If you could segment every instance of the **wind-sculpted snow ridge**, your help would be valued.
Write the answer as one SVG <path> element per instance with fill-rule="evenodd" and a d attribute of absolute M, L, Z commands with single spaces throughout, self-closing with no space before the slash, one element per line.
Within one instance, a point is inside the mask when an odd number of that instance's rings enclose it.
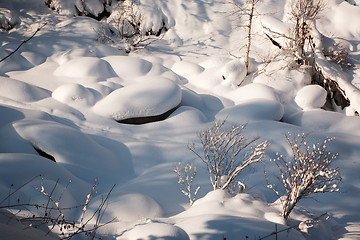
<path fill-rule="evenodd" d="M 278 228 L 277 239 L 339 239 L 360 238 L 359 227 L 360 118 L 354 115 L 360 103 L 356 86 L 360 78 L 359 65 L 360 57 L 359 7 L 345 1 L 327 0 L 327 6 L 312 32 L 314 36 L 316 61 L 324 76 L 337 82 L 352 103 L 343 109 L 332 105 L 325 90 L 319 86 L 312 84 L 312 77 L 306 66 L 299 64 L 284 50 L 273 44 L 267 34 L 280 45 L 285 47 L 293 24 L 290 18 L 290 0 L 259 0 L 254 21 L 248 74 L 244 62 L 244 43 L 247 32 L 241 27 L 246 21 L 231 13 L 235 5 L 213 0 L 135 0 L 135 8 L 142 12 L 143 27 L 154 32 L 165 26 L 167 31 L 163 38 L 142 49 L 127 53 L 119 42 L 109 45 L 98 41 L 103 23 L 83 15 L 99 18 L 108 16 L 115 11 L 114 1 L 93 0 L 89 1 L 59 0 L 46 1 L 55 11 L 37 0 L 1 1 L 0 6 L 17 13 L 19 20 L 11 30 L 0 32 L 1 59 L 12 52 L 40 26 L 46 21 L 47 25 L 12 55 L 0 64 L 0 208 L 14 204 L 48 204 L 36 189 L 43 187 L 49 194 L 55 185 L 53 196 L 60 197 L 59 205 L 68 209 L 63 213 L 76 221 L 81 218 L 83 206 L 95 181 L 98 185 L 90 204 L 86 206 L 87 215 L 97 214 L 98 207 L 115 183 L 99 223 L 111 222 L 97 229 L 95 236 L 104 239 L 164 239 L 168 240 L 257 239 L 270 235 Z M 302 199 L 286 221 L 281 215 L 281 201 L 267 187 L 264 170 L 268 178 L 278 178 L 276 165 L 269 161 L 279 154 L 290 162 L 293 157 L 285 137 L 287 133 L 309 134 L 307 146 L 311 147 L 324 140 L 335 137 L 326 150 L 339 154 L 332 167 L 339 169 L 342 179 L 339 193 L 319 194 L 315 200 Z M 243 192 L 212 191 L 206 166 L 188 149 L 189 143 L 200 141 L 198 133 L 209 128 L 214 121 L 224 121 L 228 124 L 246 124 L 243 138 L 268 140 L 270 144 L 261 163 L 243 171 L 238 180 L 248 188 Z M 177 174 L 172 171 L 180 161 L 198 167 L 194 185 L 201 186 L 191 207 L 180 189 Z M 0 233 L 8 233 L 15 229 L 20 236 L 10 235 L 9 239 L 23 239 L 32 234 L 40 234 L 45 239 L 50 239 L 47 228 L 31 228 L 28 224 L 11 222 L 0 210 Z M 348 52 L 354 68 L 342 69 L 325 57 L 320 41 L 325 45 L 339 41 Z M 41 207 L 32 213 L 23 208 L 14 218 L 25 215 L 42 214 Z M 97 224 L 95 218 L 89 224 Z"/>

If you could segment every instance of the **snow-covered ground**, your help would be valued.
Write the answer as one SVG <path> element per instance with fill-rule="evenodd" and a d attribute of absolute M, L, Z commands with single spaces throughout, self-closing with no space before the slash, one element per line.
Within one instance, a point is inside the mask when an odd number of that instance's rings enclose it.
<path fill-rule="evenodd" d="M 310 75 L 303 68 L 290 66 L 284 61 L 273 61 L 263 72 L 261 62 L 279 50 L 264 34 L 263 25 L 276 31 L 286 33 L 289 28 L 286 14 L 288 6 L 287 0 L 263 0 L 258 5 L 251 51 L 250 74 L 246 76 L 244 61 L 245 32 L 229 13 L 233 6 L 212 0 L 140 0 L 140 9 L 146 13 L 143 18 L 149 28 L 159 27 L 163 21 L 168 29 L 163 38 L 142 49 L 128 53 L 123 48 L 123 43 L 109 44 L 98 42 L 101 23 L 91 18 L 66 15 L 73 12 L 63 10 L 61 15 L 51 10 L 40 0 L 0 1 L 0 21 L 16 25 L 12 30 L 0 32 L 0 58 L 5 57 L 46 22 L 44 27 L 14 54 L 0 64 L 0 207 L 17 203 L 47 204 L 47 198 L 34 188 L 44 188 L 49 194 L 56 185 L 53 195 L 62 208 L 83 205 L 96 179 L 98 185 L 86 213 L 93 213 L 114 184 L 101 222 L 113 221 L 98 229 L 97 234 L 102 239 L 192 239 L 257 239 L 271 234 L 275 229 L 282 230 L 311 218 L 324 215 L 311 227 L 292 228 L 278 234 L 278 239 L 360 239 L 360 118 L 353 113 L 360 104 L 360 99 L 343 110 L 327 111 L 322 108 L 326 99 L 326 90 L 316 85 L 311 85 Z M 339 193 L 318 193 L 314 198 L 301 200 L 286 222 L 281 215 L 275 194 L 265 186 L 264 167 L 269 176 L 276 173 L 276 166 L 269 161 L 278 152 L 291 155 L 284 135 L 288 133 L 310 133 L 312 143 L 320 142 L 329 137 L 336 137 L 328 146 L 329 151 L 339 154 L 333 166 L 340 169 L 342 180 Z M 247 186 L 247 191 L 233 196 L 222 190 L 212 191 L 206 167 L 187 147 L 191 142 L 198 141 L 197 132 L 225 119 L 229 122 L 248 123 L 244 134 L 271 142 L 262 164 L 255 165 L 240 177 Z M 360 7 L 341 0 L 327 0 L 327 6 L 316 26 L 321 34 L 339 41 L 349 51 L 354 67 L 342 73 L 343 80 L 360 89 Z M 53 239 L 46 230 L 29 228 L 23 223 L 16 223 L 0 213 L 0 239 Z M 195 164 L 198 170 L 195 183 L 201 187 L 195 202 L 190 208 L 187 198 L 180 192 L 177 175 L 172 171 L 179 162 Z M 150 123 L 137 125 L 120 123 L 121 121 L 140 117 L 154 120 Z M 65 212 L 67 219 L 81 219 L 83 208 L 74 208 Z M 95 1 L 88 1 L 89 10 L 95 13 L 101 10 Z M 39 156 L 38 149 L 52 156 L 55 161 Z M 75 1 L 67 0 L 62 7 L 72 7 Z M 31 182 L 16 190 L 34 177 Z"/>

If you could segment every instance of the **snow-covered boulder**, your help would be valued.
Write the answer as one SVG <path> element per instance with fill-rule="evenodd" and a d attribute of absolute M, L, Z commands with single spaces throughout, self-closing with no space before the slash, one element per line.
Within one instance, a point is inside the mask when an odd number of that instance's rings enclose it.
<path fill-rule="evenodd" d="M 32 102 L 40 100 L 45 98 L 50 97 L 50 92 L 46 90 L 26 83 L 21 81 L 10 78 L 0 76 L 0 97 L 3 97 L 11 99 L 16 101 L 23 102 Z"/>
<path fill-rule="evenodd" d="M 128 79 L 132 79 L 146 75 L 151 69 L 152 67 L 152 63 L 146 60 L 145 60 L 138 58 L 126 56 L 107 56 L 109 57 L 104 57 L 103 60 L 107 61 L 112 67 L 118 76 L 126 80 Z"/>
<path fill-rule="evenodd" d="M 102 59 L 94 57 L 78 57 L 80 58 L 75 58 L 68 61 L 61 65 L 54 71 L 54 75 L 58 76 L 62 76 L 76 78 L 97 78 L 104 79 L 114 77 L 116 77 L 116 75 L 110 64 L 106 61 Z"/>
<path fill-rule="evenodd" d="M 66 84 L 62 85 L 54 90 L 52 94 L 52 97 L 60 102 L 71 105 L 79 105 L 77 104 L 91 105 L 95 104 L 96 98 L 94 92 L 87 88 L 79 84 L 71 83 L 70 84 Z"/>
<path fill-rule="evenodd" d="M 204 68 L 197 64 L 185 61 L 178 61 L 180 62 L 176 62 L 172 67 L 171 70 L 175 72 L 175 73 L 184 77 L 189 77 L 193 75 L 197 75 L 204 71 Z"/>
<path fill-rule="evenodd" d="M 308 85 L 299 90 L 295 98 L 295 102 L 296 102 L 298 106 L 305 110 L 310 109 L 319 108 L 323 106 L 325 104 L 326 100 L 327 93 L 325 89 L 318 85 Z"/>
<path fill-rule="evenodd" d="M 93 109 L 97 114 L 112 118 L 118 121 L 133 118 L 156 116 L 163 114 L 171 110 L 180 104 L 181 100 L 181 90 L 179 86 L 171 81 L 164 79 L 156 79 L 158 80 L 148 79 L 150 80 L 137 83 L 115 90 L 106 97 L 96 103 Z"/>
<path fill-rule="evenodd" d="M 259 99 L 254 99 L 241 103 L 235 106 L 226 108 L 222 110 L 216 115 L 216 119 L 221 120 L 226 119 L 230 121 L 237 122 L 249 122 L 255 120 L 271 120 L 278 121 L 282 119 L 284 112 L 284 108 L 282 104 L 276 101 L 271 100 Z"/>
<path fill-rule="evenodd" d="M 239 103 L 247 101 L 253 99 L 264 99 L 274 101 L 279 101 L 279 97 L 274 88 L 267 86 L 263 84 L 256 83 L 253 83 L 246 85 L 235 90 L 230 93 L 227 97 L 234 101 L 236 104 Z"/>
<path fill-rule="evenodd" d="M 245 78 L 247 74 L 247 73 L 244 61 L 238 60 L 233 60 L 224 65 L 226 66 L 224 66 L 221 70 L 221 73 L 226 83 L 230 85 L 238 85 L 242 83 Z"/>

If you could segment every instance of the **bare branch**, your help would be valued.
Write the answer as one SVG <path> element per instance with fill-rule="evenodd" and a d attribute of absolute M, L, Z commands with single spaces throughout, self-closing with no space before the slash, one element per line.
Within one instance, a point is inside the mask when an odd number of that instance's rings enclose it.
<path fill-rule="evenodd" d="M 300 200 L 316 193 L 333 192 L 339 191 L 338 185 L 341 180 L 340 174 L 338 169 L 330 168 L 331 163 L 336 159 L 337 155 L 326 150 L 327 146 L 327 143 L 334 140 L 334 138 L 328 138 L 321 143 L 309 145 L 306 134 L 298 134 L 292 135 L 288 132 L 286 135 L 286 139 L 293 155 L 291 160 L 278 153 L 277 154 L 277 158 L 271 161 L 279 168 L 280 177 L 278 177 L 278 185 L 269 183 L 268 179 L 265 172 L 266 179 L 268 183 L 268 188 L 272 189 L 279 198 L 282 206 L 282 215 L 286 220 L 293 209 Z M 284 190 L 283 195 L 275 188 L 281 186 Z"/>
<path fill-rule="evenodd" d="M 247 153 L 241 154 L 243 152 L 258 139 L 256 138 L 249 140 L 246 139 L 242 132 L 245 128 L 247 124 L 239 125 L 234 124 L 229 127 L 225 126 L 226 120 L 215 122 L 213 126 L 199 132 L 198 136 L 202 147 L 201 154 L 196 149 L 194 143 L 188 148 L 206 164 L 209 173 L 210 181 L 214 189 L 226 189 L 232 192 L 237 185 L 236 181 L 239 175 L 243 170 L 245 168 L 255 163 L 259 162 L 263 158 L 264 152 L 268 145 L 267 141 L 263 142 L 252 148 Z"/>

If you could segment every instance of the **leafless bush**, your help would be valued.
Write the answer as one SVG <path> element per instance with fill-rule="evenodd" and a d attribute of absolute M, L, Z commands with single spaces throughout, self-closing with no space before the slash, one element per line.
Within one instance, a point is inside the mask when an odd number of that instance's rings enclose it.
<path fill-rule="evenodd" d="M 128 0 L 124 1 L 118 2 L 116 7 L 105 23 L 103 23 L 102 29 L 98 33 L 98 39 L 101 41 L 105 41 L 114 43 L 121 42 L 125 43 L 125 50 L 128 52 L 138 49 L 144 48 L 149 45 L 155 41 L 162 39 L 167 29 L 164 22 L 162 27 L 159 31 L 155 33 L 151 30 L 145 29 L 143 26 L 143 18 L 140 11 L 137 7 L 132 0 Z"/>
<path fill-rule="evenodd" d="M 181 192 L 189 199 L 189 203 L 191 207 L 196 199 L 196 196 L 201 186 L 197 186 L 195 190 L 192 189 L 194 179 L 195 179 L 197 172 L 196 167 L 191 164 L 187 163 L 184 167 L 179 163 L 174 170 L 174 171 L 178 176 L 178 182 L 180 186 L 181 190 Z M 193 196 L 192 192 L 194 192 Z"/>
<path fill-rule="evenodd" d="M 337 64 L 343 69 L 348 69 L 354 66 L 352 64 L 350 59 L 348 50 L 338 42 L 335 42 L 333 45 L 327 48 L 323 48 L 323 53 L 324 55 L 327 59 L 328 60 Z"/>
<path fill-rule="evenodd" d="M 84 235 L 89 239 L 95 239 L 96 237 L 97 230 L 107 224 L 113 221 L 113 220 L 103 223 L 100 222 L 106 208 L 109 197 L 115 185 L 110 190 L 105 197 L 103 197 L 99 205 L 94 213 L 86 217 L 85 214 L 97 187 L 97 182 L 94 183 L 83 205 L 79 206 L 67 207 L 68 208 L 61 207 L 61 199 L 64 192 L 55 200 L 54 194 L 59 185 L 57 180 L 50 191 L 46 190 L 43 184 L 39 187 L 35 187 L 33 188 L 43 196 L 43 203 L 21 203 L 21 199 L 18 199 L 16 204 L 10 204 L 10 200 L 7 204 L 0 206 L 0 209 L 4 209 L 14 213 L 17 220 L 25 224 L 30 228 L 37 228 L 41 226 L 46 226 L 49 230 L 48 234 L 51 232 L 58 234 L 61 239 L 70 239 L 79 235 Z M 73 210 L 82 207 L 82 213 L 79 221 L 68 219 L 65 215 L 65 211 Z M 35 177 L 13 191 L 10 191 L 7 197 L 0 202 L 2 204 L 11 198 L 10 197 L 36 179 L 38 177 Z"/>
<path fill-rule="evenodd" d="M 294 25 L 291 38 L 293 40 L 291 44 L 299 58 L 305 61 L 306 57 L 306 48 L 308 45 L 311 49 L 312 39 L 310 32 L 314 20 L 319 18 L 321 13 L 325 8 L 325 4 L 324 0 L 292 0 L 291 5 L 290 20 L 293 21 Z"/>
<path fill-rule="evenodd" d="M 244 136 L 242 131 L 245 129 L 246 125 L 239 125 L 233 124 L 229 127 L 225 126 L 226 120 L 215 122 L 213 126 L 199 132 L 198 136 L 200 140 L 202 149 L 199 153 L 195 144 L 189 145 L 189 149 L 206 164 L 210 179 L 213 189 L 226 189 L 233 193 L 238 186 L 243 187 L 244 186 L 241 182 L 237 181 L 239 174 L 247 167 L 262 160 L 265 150 L 269 144 L 265 141 L 253 146 L 248 149 L 250 145 L 255 144 L 256 138 L 249 140 Z"/>
<path fill-rule="evenodd" d="M 293 155 L 292 158 L 287 158 L 277 152 L 277 158 L 271 161 L 279 168 L 280 176 L 277 177 L 278 183 L 274 184 L 270 184 L 265 171 L 266 179 L 268 183 L 268 188 L 272 189 L 279 198 L 282 208 L 282 215 L 286 220 L 296 205 L 301 199 L 317 193 L 332 192 L 339 191 L 338 185 L 341 180 L 340 174 L 338 169 L 331 168 L 330 166 L 337 156 L 338 155 L 327 151 L 327 143 L 334 140 L 334 138 L 328 138 L 321 143 L 313 144 L 311 147 L 307 141 L 307 134 L 302 134 L 292 135 L 288 132 L 286 135 L 287 142 L 291 149 Z M 284 189 L 281 192 L 278 190 L 279 186 Z"/>

